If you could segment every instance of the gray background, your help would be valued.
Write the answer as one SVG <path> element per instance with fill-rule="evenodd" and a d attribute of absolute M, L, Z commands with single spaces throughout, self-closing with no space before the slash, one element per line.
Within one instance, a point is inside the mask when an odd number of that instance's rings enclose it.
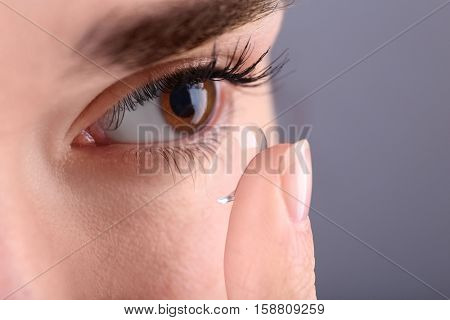
<path fill-rule="evenodd" d="M 317 289 L 319 299 L 440 299 L 450 296 L 450 23 L 450 4 L 421 23 L 412 26 L 435 9 L 448 1 L 436 0 L 297 0 L 297 4 L 289 10 L 279 39 L 274 49 L 275 53 L 289 47 L 291 61 L 286 70 L 295 72 L 279 81 L 275 93 L 277 114 L 329 81 L 326 86 L 280 118 L 280 124 L 310 124 L 314 167 L 314 186 L 311 217 L 315 234 Z M 384 47 L 379 47 L 409 27 L 409 31 Z M 353 65 L 353 68 L 333 81 L 329 80 Z M 361 61 L 378 48 L 377 52 Z"/>

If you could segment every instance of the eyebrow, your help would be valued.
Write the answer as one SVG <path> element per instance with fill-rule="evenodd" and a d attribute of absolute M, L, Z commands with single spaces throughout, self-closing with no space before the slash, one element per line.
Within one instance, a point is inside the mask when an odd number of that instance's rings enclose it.
<path fill-rule="evenodd" d="M 148 65 L 168 56 L 181 53 L 194 48 L 218 36 L 250 23 L 266 17 L 275 11 L 283 9 L 293 1 L 286 0 L 198 0 L 193 2 L 180 0 L 175 2 L 167 2 L 165 10 L 156 14 L 151 12 L 146 8 L 142 10 L 137 10 L 132 14 L 118 19 L 116 11 L 110 13 L 103 22 L 96 25 L 85 34 L 77 46 L 78 50 L 85 53 L 91 58 L 109 66 L 116 65 L 132 68 Z"/>

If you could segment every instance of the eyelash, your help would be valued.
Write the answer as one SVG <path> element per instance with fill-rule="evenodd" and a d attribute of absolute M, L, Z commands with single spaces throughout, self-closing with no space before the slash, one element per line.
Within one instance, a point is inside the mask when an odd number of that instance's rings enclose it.
<path fill-rule="evenodd" d="M 259 65 L 269 53 L 270 49 L 266 51 L 252 64 L 244 68 L 252 52 L 252 47 L 249 40 L 244 47 L 238 51 L 239 43 L 236 46 L 232 54 L 228 59 L 224 67 L 217 67 L 218 57 L 214 47 L 210 61 L 207 65 L 191 67 L 187 69 L 164 75 L 159 79 L 153 82 L 147 84 L 129 93 L 112 107 L 108 112 L 108 123 L 104 128 L 108 130 L 115 130 L 119 128 L 127 111 L 135 111 L 139 104 L 142 106 L 147 102 L 156 98 L 162 93 L 166 93 L 181 85 L 194 85 L 208 80 L 217 81 L 227 81 L 233 85 L 243 87 L 257 87 L 271 80 L 277 75 L 288 61 L 286 51 L 279 56 L 266 67 L 259 71 L 255 71 Z"/>

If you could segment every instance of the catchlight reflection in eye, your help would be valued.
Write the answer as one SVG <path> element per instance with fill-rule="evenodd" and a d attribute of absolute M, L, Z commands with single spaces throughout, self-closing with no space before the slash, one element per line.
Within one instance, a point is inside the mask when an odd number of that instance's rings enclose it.
<path fill-rule="evenodd" d="M 138 105 L 135 110 L 125 110 L 118 126 L 110 129 L 111 115 L 106 114 L 101 121 L 105 130 L 105 134 L 108 139 L 117 143 L 138 143 L 138 127 L 144 125 L 160 131 L 164 136 L 156 142 L 172 140 L 177 138 L 182 133 L 192 134 L 199 130 L 209 122 L 217 107 L 219 84 L 211 80 L 207 80 L 203 82 L 192 84 L 182 84 L 170 90 L 160 93 L 158 98 L 148 100 L 142 105 Z M 168 125 L 171 129 L 169 132 L 163 131 L 163 127 Z"/>

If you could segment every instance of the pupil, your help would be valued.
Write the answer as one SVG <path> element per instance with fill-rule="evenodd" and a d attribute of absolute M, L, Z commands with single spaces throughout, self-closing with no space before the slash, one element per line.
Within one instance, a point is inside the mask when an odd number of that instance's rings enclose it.
<path fill-rule="evenodd" d="M 193 104 L 191 93 L 191 89 L 195 89 L 188 85 L 184 85 L 173 89 L 170 95 L 170 105 L 172 110 L 177 117 L 184 118 L 189 118 L 194 116 L 195 112 L 195 107 Z"/>

